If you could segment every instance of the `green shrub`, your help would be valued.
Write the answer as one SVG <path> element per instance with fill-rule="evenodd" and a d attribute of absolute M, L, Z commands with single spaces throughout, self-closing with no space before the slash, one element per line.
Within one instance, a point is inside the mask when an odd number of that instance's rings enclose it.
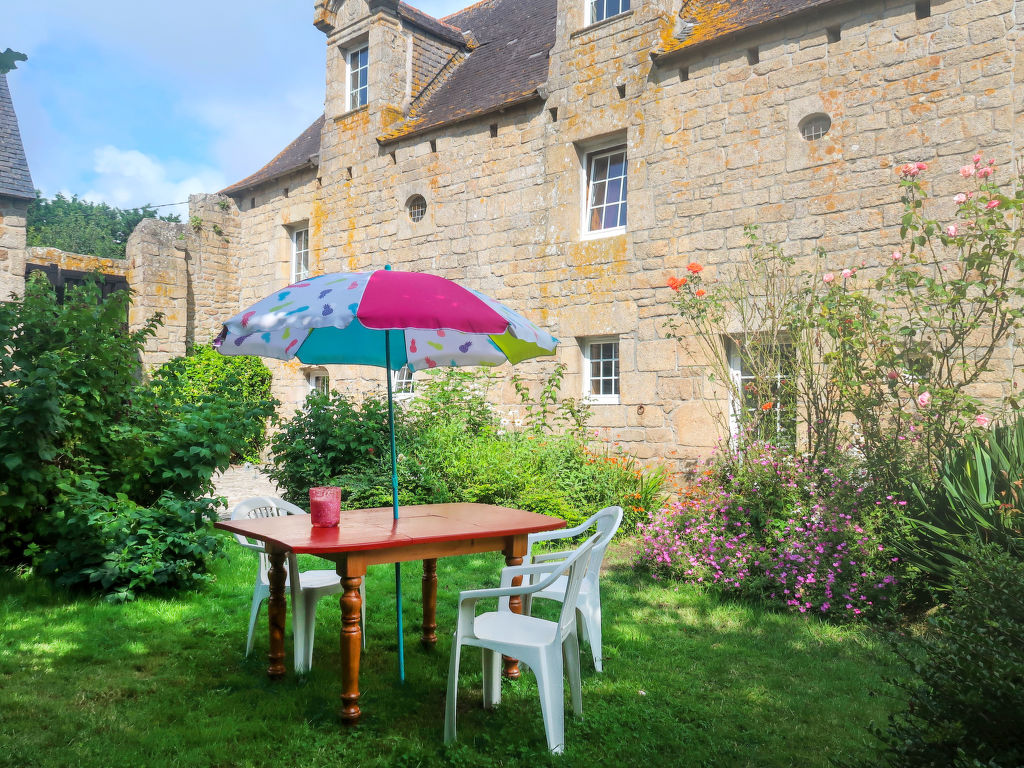
<path fill-rule="evenodd" d="M 872 760 L 872 764 L 911 768 L 935 766 L 1006 768 L 1024 765 L 1024 663 L 1024 562 L 996 546 L 972 547 L 965 551 L 962 560 L 954 567 L 951 588 L 944 596 L 948 601 L 930 621 L 930 631 L 922 637 L 904 642 L 898 653 L 913 671 L 911 678 L 896 683 L 908 696 L 908 709 L 890 717 L 887 728 L 874 730 L 885 746 L 884 763 Z"/>
<path fill-rule="evenodd" d="M 503 430 L 483 395 L 490 376 L 463 372 L 443 373 L 430 381 L 408 408 L 395 408 L 400 504 L 472 502 L 530 509 L 562 517 L 572 525 L 608 505 L 624 506 L 626 531 L 663 502 L 664 472 L 641 467 L 635 458 L 620 453 L 596 455 L 589 451 L 572 424 L 564 434 L 548 434 L 550 426 L 519 432 Z M 305 504 L 310 486 L 340 485 L 345 508 L 388 506 L 392 502 L 390 449 L 388 439 L 386 401 L 372 398 L 357 406 L 338 394 L 310 396 L 303 411 L 297 411 L 272 439 L 275 465 L 269 471 L 291 502 Z"/>
<path fill-rule="evenodd" d="M 390 446 L 387 401 L 377 397 L 368 398 L 360 404 L 355 404 L 339 393 L 326 394 L 315 392 L 309 395 L 303 408 L 296 411 L 291 419 L 284 421 L 271 439 L 274 461 L 267 474 L 284 490 L 286 499 L 299 505 L 307 504 L 309 487 L 336 485 L 336 479 L 353 473 L 355 469 L 377 467 L 380 457 L 388 456 L 388 472 L 390 477 Z M 396 412 L 396 420 L 401 418 L 400 412 Z"/>
<path fill-rule="evenodd" d="M 154 372 L 152 378 L 152 390 L 178 404 L 203 405 L 215 400 L 237 405 L 240 411 L 245 406 L 257 406 L 271 399 L 271 373 L 260 358 L 253 356 L 224 356 L 209 346 L 201 346 L 192 350 L 188 355 L 170 360 Z M 258 411 L 249 411 L 249 418 L 245 421 L 241 444 L 232 446 L 234 457 L 256 462 L 266 442 L 266 418 L 252 417 Z"/>
<path fill-rule="evenodd" d="M 0 348 L 0 538 L 0 564 L 35 564 L 67 585 L 94 587 L 128 598 L 147 588 L 185 586 L 201 575 L 216 540 L 199 530 L 212 500 L 199 498 L 212 492 L 212 473 L 228 466 L 233 447 L 242 444 L 246 425 L 270 417 L 273 403 L 238 404 L 212 398 L 200 404 L 183 403 L 140 382 L 139 354 L 161 320 L 155 316 L 136 332 L 124 329 L 130 294 L 120 291 L 102 300 L 96 284 L 69 289 L 61 306 L 47 281 L 34 278 L 27 283 L 24 297 L 0 304 L 0 332 L 7 342 Z"/>
<path fill-rule="evenodd" d="M 207 524 L 217 518 L 215 499 L 187 500 L 165 491 L 151 506 L 141 506 L 122 494 L 112 496 L 100 491 L 95 480 L 87 476 L 80 476 L 67 483 L 50 509 L 44 526 L 52 528 L 56 534 L 52 544 L 39 556 L 39 572 L 68 587 L 98 587 L 113 601 L 131 600 L 143 591 L 188 588 L 208 580 L 206 569 L 209 560 L 217 551 L 219 541 Z"/>

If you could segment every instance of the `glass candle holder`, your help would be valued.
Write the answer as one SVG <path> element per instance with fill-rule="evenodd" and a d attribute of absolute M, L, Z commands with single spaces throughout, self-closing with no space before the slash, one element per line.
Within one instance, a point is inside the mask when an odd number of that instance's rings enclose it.
<path fill-rule="evenodd" d="M 309 490 L 311 524 L 315 527 L 335 527 L 339 525 L 340 514 L 341 489 L 336 487 L 314 487 Z"/>

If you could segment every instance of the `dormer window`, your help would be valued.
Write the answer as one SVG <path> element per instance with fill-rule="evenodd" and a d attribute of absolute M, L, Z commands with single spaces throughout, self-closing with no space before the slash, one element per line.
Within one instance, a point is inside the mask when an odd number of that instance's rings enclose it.
<path fill-rule="evenodd" d="M 630 10 L 630 0 L 590 0 L 590 16 L 588 23 L 593 24 L 623 13 Z"/>
<path fill-rule="evenodd" d="M 366 105 L 368 98 L 368 46 L 364 46 L 348 53 L 348 109 L 352 110 Z"/>

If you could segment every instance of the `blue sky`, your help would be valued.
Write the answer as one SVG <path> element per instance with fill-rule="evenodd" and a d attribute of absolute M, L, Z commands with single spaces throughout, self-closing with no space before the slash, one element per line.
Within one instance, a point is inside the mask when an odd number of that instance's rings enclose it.
<path fill-rule="evenodd" d="M 10 47 L 30 56 L 7 76 L 35 186 L 47 196 L 62 192 L 121 207 L 182 202 L 192 193 L 217 191 L 259 169 L 323 112 L 325 36 L 312 26 L 313 0 L 177 0 L 161 3 L 115 0 L 4 0 L 0 50 Z M 413 0 L 412 5 L 438 18 L 472 4 L 472 0 Z"/>

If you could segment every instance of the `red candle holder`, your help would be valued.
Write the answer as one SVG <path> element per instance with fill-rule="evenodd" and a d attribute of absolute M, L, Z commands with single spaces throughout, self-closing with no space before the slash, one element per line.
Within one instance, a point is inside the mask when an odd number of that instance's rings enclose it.
<path fill-rule="evenodd" d="M 337 487 L 314 487 L 309 490 L 311 524 L 315 527 L 335 527 L 339 525 L 340 514 L 341 489 Z"/>

